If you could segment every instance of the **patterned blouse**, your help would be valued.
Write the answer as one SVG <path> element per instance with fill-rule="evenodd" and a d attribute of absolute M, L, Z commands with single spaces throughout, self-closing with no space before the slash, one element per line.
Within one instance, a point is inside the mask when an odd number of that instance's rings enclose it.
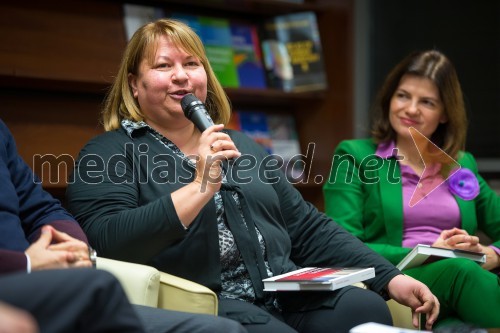
<path fill-rule="evenodd" d="M 215 192 L 214 199 L 216 208 L 219 242 L 222 290 L 218 296 L 220 298 L 237 299 L 253 303 L 255 300 L 255 292 L 247 269 L 245 265 L 232 233 L 228 227 L 225 214 L 224 204 L 220 192 Z M 196 161 L 190 159 L 171 141 L 142 121 L 138 122 L 134 122 L 130 120 L 122 120 L 121 124 L 131 138 L 135 130 L 146 128 L 151 135 L 168 149 L 186 161 L 194 168 Z M 258 229 L 256 229 L 257 235 L 264 260 L 268 276 L 272 276 L 266 254 L 266 246 L 263 238 Z M 233 192 L 232 196 L 236 203 L 242 218 L 246 225 L 237 193 Z M 227 180 L 224 174 L 222 182 L 226 184 Z M 280 308 L 275 300 L 273 302 L 275 307 Z M 271 293 L 268 297 L 273 297 Z"/>

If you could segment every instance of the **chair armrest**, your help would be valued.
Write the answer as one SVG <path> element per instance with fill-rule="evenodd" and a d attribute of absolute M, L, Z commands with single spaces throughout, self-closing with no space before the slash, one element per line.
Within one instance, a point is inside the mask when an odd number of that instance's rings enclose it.
<path fill-rule="evenodd" d="M 413 325 L 412 320 L 412 315 L 411 308 L 401 304 L 391 299 L 386 302 L 387 304 L 393 320 L 393 326 L 402 328 L 411 329 L 415 330 L 416 329 Z M 358 287 L 365 289 L 367 289 L 367 285 L 361 282 L 359 282 L 352 285 Z"/>
<path fill-rule="evenodd" d="M 158 307 L 158 299 L 160 284 L 160 272 L 155 268 L 149 266 L 121 261 L 106 258 L 98 257 L 96 263 L 97 269 L 102 269 L 110 272 L 119 280 L 130 302 L 136 304 L 154 307 Z"/>
<path fill-rule="evenodd" d="M 401 304 L 391 299 L 386 302 L 390 310 L 393 321 L 393 326 L 403 328 L 416 330 L 417 328 L 414 327 L 412 321 L 412 313 L 411 308 Z M 419 315 L 419 322 L 421 318 Z"/>
<path fill-rule="evenodd" d="M 216 294 L 208 288 L 195 282 L 178 277 L 167 273 L 161 272 L 160 275 L 160 287 L 158 303 L 158 308 L 187 312 L 217 315 L 218 311 L 218 300 Z"/>

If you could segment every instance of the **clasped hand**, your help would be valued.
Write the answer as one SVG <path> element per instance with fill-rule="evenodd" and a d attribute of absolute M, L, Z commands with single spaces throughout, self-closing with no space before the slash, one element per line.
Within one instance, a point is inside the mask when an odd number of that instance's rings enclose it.
<path fill-rule="evenodd" d="M 475 252 L 486 253 L 486 262 L 482 266 L 485 270 L 490 270 L 500 266 L 500 260 L 498 254 L 492 249 L 479 243 L 479 238 L 473 235 L 469 235 L 467 231 L 457 228 L 442 231 L 438 239 L 433 244 L 433 246 L 446 248 L 466 250 Z"/>
<path fill-rule="evenodd" d="M 83 242 L 53 228 L 52 226 L 46 225 L 42 229 L 39 239 L 30 246 L 25 252 L 29 256 L 32 270 L 53 269 L 75 267 L 93 267 L 89 257 L 88 246 Z"/>

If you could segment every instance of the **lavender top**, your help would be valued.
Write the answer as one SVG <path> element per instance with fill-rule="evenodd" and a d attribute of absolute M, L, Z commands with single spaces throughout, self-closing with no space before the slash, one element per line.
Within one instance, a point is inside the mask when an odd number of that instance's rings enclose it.
<path fill-rule="evenodd" d="M 426 244 L 431 245 L 439 236 L 442 230 L 454 228 L 454 227 L 461 228 L 461 219 L 458 205 L 454 197 L 450 192 L 442 176 L 439 174 L 440 168 L 439 164 L 433 165 L 426 168 L 421 181 L 419 185 L 419 177 L 412 168 L 406 165 L 400 164 L 402 180 L 403 200 L 403 247 L 407 247 L 411 248 L 418 244 Z M 376 152 L 377 155 L 383 158 L 396 155 L 397 150 L 394 142 L 384 144 L 380 144 Z"/>
<path fill-rule="evenodd" d="M 454 197 L 450 191 L 444 179 L 439 173 L 441 167 L 439 164 L 428 166 L 423 173 L 421 184 L 419 184 L 419 177 L 411 167 L 400 164 L 402 180 L 403 198 L 403 239 L 402 243 L 403 247 L 413 248 L 416 244 L 425 244 L 432 245 L 439 236 L 442 230 L 449 229 L 454 227 L 461 228 L 461 219 L 458 205 Z M 397 155 L 397 149 L 394 141 L 391 142 L 379 144 L 375 154 L 382 158 L 386 158 Z M 500 256 L 500 248 L 489 245 L 495 252 Z"/>

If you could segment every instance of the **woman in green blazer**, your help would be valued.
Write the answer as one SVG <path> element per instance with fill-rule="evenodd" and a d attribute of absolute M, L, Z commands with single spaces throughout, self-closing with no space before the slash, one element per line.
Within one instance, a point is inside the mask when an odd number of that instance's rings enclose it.
<path fill-rule="evenodd" d="M 377 97 L 372 139 L 348 140 L 340 143 L 335 152 L 329 181 L 323 186 L 326 214 L 395 265 L 409 253 L 413 246 L 420 243 L 442 247 L 463 249 L 486 253 L 487 261 L 482 266 L 468 259 L 447 259 L 405 270 L 404 273 L 426 283 L 441 302 L 441 312 L 436 326 L 462 322 L 485 327 L 500 327 L 500 280 L 496 273 L 500 266 L 500 199 L 478 173 L 476 162 L 471 154 L 463 151 L 466 133 L 465 109 L 460 85 L 453 64 L 441 53 L 435 50 L 412 53 L 396 66 L 388 76 Z M 494 241 L 490 244 L 481 244 L 475 234 L 480 229 Z"/>

